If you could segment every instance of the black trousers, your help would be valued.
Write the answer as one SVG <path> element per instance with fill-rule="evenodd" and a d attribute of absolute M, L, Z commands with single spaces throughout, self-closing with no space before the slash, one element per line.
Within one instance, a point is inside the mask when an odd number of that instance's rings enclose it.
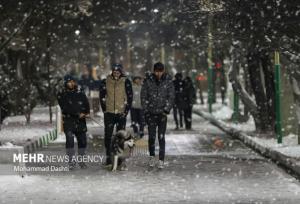
<path fill-rule="evenodd" d="M 181 108 L 180 110 L 175 104 L 173 107 L 173 113 L 174 119 L 176 126 L 176 128 L 178 128 L 180 124 L 180 127 L 183 127 L 183 118 L 184 112 Z M 178 120 L 178 113 L 179 115 L 179 123 Z"/>
<path fill-rule="evenodd" d="M 141 109 L 131 108 L 130 112 L 131 114 L 132 128 L 133 126 L 134 133 L 143 133 L 144 131 L 144 116 L 143 109 Z"/>
<path fill-rule="evenodd" d="M 125 130 L 126 124 L 126 117 L 120 114 L 109 113 L 105 113 L 104 116 L 104 123 L 105 129 L 104 127 L 105 136 L 104 140 L 106 151 L 106 155 L 109 161 L 111 153 L 111 142 L 114 129 L 115 125 L 118 132 L 120 130 Z"/>
<path fill-rule="evenodd" d="M 86 154 L 85 153 L 87 145 L 87 140 L 86 133 L 84 132 L 74 132 L 69 130 L 65 132 L 66 138 L 66 153 L 69 158 L 69 162 L 71 162 L 71 160 L 75 154 L 74 143 L 74 135 L 75 135 L 77 140 L 78 146 L 78 155 L 82 156 Z"/>
<path fill-rule="evenodd" d="M 192 106 L 188 106 L 190 107 L 184 110 L 184 115 L 185 127 L 188 131 L 189 130 L 192 128 Z"/>
<path fill-rule="evenodd" d="M 162 114 L 150 114 L 146 116 L 146 120 L 148 127 L 149 138 L 148 145 L 150 156 L 155 156 L 155 145 L 156 135 L 158 135 L 159 147 L 159 160 L 162 160 L 163 162 L 165 155 L 165 135 L 167 124 L 167 116 Z"/>

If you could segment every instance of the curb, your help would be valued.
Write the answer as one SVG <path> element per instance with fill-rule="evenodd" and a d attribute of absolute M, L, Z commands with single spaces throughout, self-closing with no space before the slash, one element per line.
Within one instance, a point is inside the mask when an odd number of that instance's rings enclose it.
<path fill-rule="evenodd" d="M 51 131 L 50 131 L 45 135 L 33 140 L 28 142 L 24 145 L 23 144 L 24 149 L 24 153 L 32 153 L 39 149 L 40 149 L 48 145 L 50 141 L 53 141 L 57 139 L 57 130 L 55 129 Z"/>
<path fill-rule="evenodd" d="M 297 160 L 297 158 L 287 156 L 275 150 L 268 147 L 263 146 L 251 139 L 251 137 L 244 133 L 234 128 L 230 127 L 225 123 L 214 118 L 211 114 L 203 112 L 198 110 L 195 110 L 192 112 L 207 120 L 212 124 L 231 136 L 235 139 L 239 139 L 241 141 L 247 146 L 254 150 L 263 156 L 274 161 L 277 165 L 280 165 L 287 169 L 293 173 L 295 177 L 300 178 L 300 160 Z"/>

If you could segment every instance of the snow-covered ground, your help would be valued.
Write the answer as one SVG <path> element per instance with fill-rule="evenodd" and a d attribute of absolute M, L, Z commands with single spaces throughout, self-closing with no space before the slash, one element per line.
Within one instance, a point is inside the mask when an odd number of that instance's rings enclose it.
<path fill-rule="evenodd" d="M 295 158 L 300 159 L 300 146 L 298 143 L 298 136 L 293 134 L 290 134 L 290 135 L 283 137 L 283 142 L 284 143 L 280 144 L 277 143 L 277 139 L 273 138 L 263 138 L 258 136 L 247 136 L 248 138 L 249 139 L 254 141 L 260 145 L 277 151 L 287 156 Z M 241 123 L 237 124 L 229 121 L 233 112 L 233 110 L 229 107 L 226 105 L 222 105 L 219 100 L 218 103 L 213 105 L 213 111 L 212 116 L 216 119 L 223 122 L 227 127 L 231 127 L 236 129 L 237 130 L 248 133 L 250 132 L 254 132 L 255 130 L 255 126 L 254 121 L 252 115 L 250 118 L 246 123 Z M 207 105 L 197 105 L 195 109 L 200 110 L 207 113 L 204 114 L 208 114 L 207 112 L 208 108 Z"/>
<path fill-rule="evenodd" d="M 55 127 L 55 114 L 53 114 L 53 124 L 50 124 L 49 119 L 48 108 L 39 107 L 33 110 L 31 117 L 31 123 L 27 126 L 25 116 L 14 116 L 8 117 L 3 121 L 3 125 L 1 127 L 0 136 L 0 140 L 3 144 L 8 142 L 17 145 L 22 145 L 28 141 L 33 140 L 47 134 L 50 131 Z"/>
<path fill-rule="evenodd" d="M 4 175 L 0 177 L 0 203 L 43 203 L 47 204 L 54 203 L 62 203 L 66 204 L 73 203 L 125 203 L 129 204 L 138 203 L 150 204 L 155 203 L 181 204 L 190 203 L 200 204 L 213 203 L 231 204 L 246 203 L 297 204 L 300 198 L 300 187 L 299 182 L 272 163 L 253 152 L 238 141 L 233 140 L 208 122 L 194 114 L 193 131 L 187 131 L 183 129 L 178 131 L 174 130 L 175 125 L 170 114 L 166 139 L 166 153 L 167 167 L 162 170 L 149 170 L 147 164 L 147 156 L 134 156 L 129 163 L 129 172 L 110 172 L 99 164 L 90 164 L 88 169 L 76 169 L 75 171 L 48 175 L 44 174 L 32 173 L 24 177 Z M 50 154 L 64 154 L 64 144 L 56 144 L 48 145 L 48 148 L 40 151 L 39 153 Z M 225 142 L 225 148 L 217 151 L 211 146 L 215 137 L 219 137 Z"/>

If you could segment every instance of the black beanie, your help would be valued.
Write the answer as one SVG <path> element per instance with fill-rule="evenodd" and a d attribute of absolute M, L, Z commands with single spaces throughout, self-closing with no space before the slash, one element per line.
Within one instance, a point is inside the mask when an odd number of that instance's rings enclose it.
<path fill-rule="evenodd" d="M 120 64 L 116 63 L 112 65 L 112 71 L 120 71 L 118 72 L 123 73 L 123 68 L 122 64 Z"/>

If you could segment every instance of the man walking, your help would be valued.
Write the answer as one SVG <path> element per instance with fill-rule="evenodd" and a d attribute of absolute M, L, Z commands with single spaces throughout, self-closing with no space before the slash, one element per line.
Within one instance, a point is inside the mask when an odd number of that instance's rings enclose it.
<path fill-rule="evenodd" d="M 105 137 L 104 139 L 106 151 L 106 165 L 111 165 L 112 161 L 110 157 L 111 153 L 111 140 L 115 125 L 118 132 L 120 130 L 125 130 L 126 124 L 126 118 L 129 111 L 131 107 L 133 94 L 132 91 L 132 86 L 130 80 L 125 76 L 123 72 L 123 68 L 121 64 L 112 64 L 112 74 L 108 75 L 106 79 L 102 81 L 100 89 L 100 101 L 102 110 L 104 113 L 104 127 Z"/>
<path fill-rule="evenodd" d="M 192 128 L 192 112 L 193 106 L 196 102 L 196 93 L 191 77 L 187 76 L 185 79 L 183 94 L 183 98 L 184 104 L 183 108 L 184 112 L 184 116 L 185 126 L 186 130 L 191 130 Z"/>
<path fill-rule="evenodd" d="M 145 112 L 145 119 L 148 126 L 149 138 L 148 144 L 150 155 L 149 166 L 154 168 L 155 164 L 155 144 L 156 134 L 158 131 L 159 149 L 159 155 L 158 168 L 164 168 L 165 148 L 165 133 L 167 125 L 167 117 L 174 103 L 175 94 L 174 87 L 171 76 L 165 72 L 165 66 L 159 62 L 154 64 L 154 68 L 153 73 L 148 76 L 145 80 L 142 87 L 141 94 L 141 98 L 142 106 Z"/>
<path fill-rule="evenodd" d="M 90 111 L 88 100 L 86 96 L 83 92 L 78 90 L 76 81 L 71 75 L 65 75 L 64 80 L 65 89 L 59 93 L 57 97 L 58 103 L 62 111 L 64 132 L 66 137 L 66 152 L 69 159 L 69 169 L 72 170 L 76 167 L 76 160 L 74 160 L 75 153 L 74 146 L 74 136 L 75 134 L 78 144 L 78 156 L 84 156 L 87 145 L 87 141 L 86 132 L 87 132 L 86 119 L 89 115 Z M 79 164 L 81 168 L 86 168 L 86 164 L 84 162 L 80 162 Z"/>
<path fill-rule="evenodd" d="M 142 78 L 138 76 L 137 76 L 133 78 L 133 82 L 132 86 L 133 92 L 133 98 L 132 107 L 130 111 L 131 113 L 131 118 L 133 130 L 136 136 L 140 137 L 141 139 L 144 135 L 144 114 L 141 103 L 141 94 L 142 82 Z"/>
<path fill-rule="evenodd" d="M 183 78 L 182 73 L 176 73 L 175 76 L 175 78 L 173 82 L 174 83 L 175 95 L 175 102 L 173 107 L 173 111 L 174 119 L 176 126 L 175 130 L 179 130 L 179 126 L 181 129 L 183 126 L 183 118 L 184 112 L 183 108 L 184 104 L 183 97 L 184 82 Z M 178 113 L 179 115 L 179 123 L 178 120 Z"/>

